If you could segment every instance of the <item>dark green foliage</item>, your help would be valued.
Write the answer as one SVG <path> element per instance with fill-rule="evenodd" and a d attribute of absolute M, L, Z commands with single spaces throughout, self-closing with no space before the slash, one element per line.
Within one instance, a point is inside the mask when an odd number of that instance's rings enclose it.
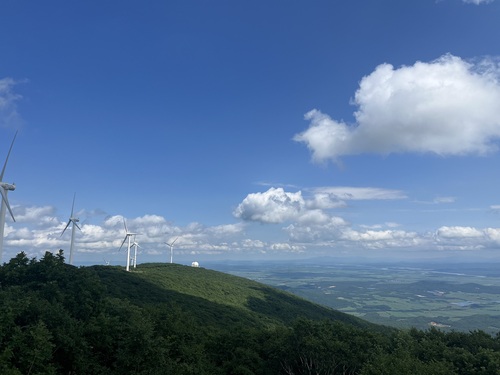
<path fill-rule="evenodd" d="M 0 267 L 0 373 L 8 375 L 35 374 L 222 374 L 229 375 L 274 374 L 500 374 L 500 335 L 493 337 L 481 331 L 466 333 L 445 333 L 436 329 L 400 331 L 374 325 L 348 315 L 318 306 L 288 294 L 248 280 L 208 270 L 175 265 L 142 265 L 134 272 L 127 273 L 118 267 L 90 267 L 78 268 L 65 264 L 62 252 L 55 255 L 47 252 L 41 260 L 29 259 L 22 253 Z"/>

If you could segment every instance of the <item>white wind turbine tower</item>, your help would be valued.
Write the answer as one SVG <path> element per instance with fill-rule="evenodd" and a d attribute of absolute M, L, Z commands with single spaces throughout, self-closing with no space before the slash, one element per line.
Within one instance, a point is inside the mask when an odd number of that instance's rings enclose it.
<path fill-rule="evenodd" d="M 131 236 L 136 235 L 136 233 L 129 232 L 127 228 L 125 219 L 124 218 L 124 223 L 125 231 L 126 233 L 122 243 L 119 250 L 122 248 L 124 244 L 127 240 L 128 238 L 127 256 L 126 271 L 129 271 L 130 269 L 130 258 L 131 240 Z"/>
<path fill-rule="evenodd" d="M 71 236 L 70 249 L 69 264 L 72 265 L 73 263 L 73 255 L 75 231 L 75 227 L 79 229 L 81 232 L 81 228 L 78 226 L 77 222 L 79 222 L 78 218 L 74 217 L 74 205 L 75 201 L 76 193 L 74 195 L 71 213 L 70 217 L 66 226 L 62 232 L 61 237 L 69 226 L 71 223 L 72 225 Z"/>
<path fill-rule="evenodd" d="M 136 236 L 134 233 L 134 239 L 132 245 L 134 248 L 133 269 L 134 268 L 136 268 L 137 262 L 137 254 L 138 248 L 142 248 L 141 247 L 136 240 Z"/>
<path fill-rule="evenodd" d="M 14 222 L 16 222 L 8 200 L 7 195 L 8 191 L 14 191 L 16 187 L 15 184 L 10 184 L 3 181 L 4 174 L 9 157 L 15 140 L 17 135 L 17 130 L 12 142 L 7 155 L 0 177 L 0 193 L 2 197 L 1 205 L 0 210 L 0 263 L 2 258 L 3 252 L 3 245 L 4 233 L 6 210 L 8 209 L 11 216 Z"/>
<path fill-rule="evenodd" d="M 176 241 L 177 241 L 178 237 L 176 237 L 175 240 L 170 243 L 166 242 L 165 242 L 170 248 L 170 263 L 173 263 L 173 246 Z"/>

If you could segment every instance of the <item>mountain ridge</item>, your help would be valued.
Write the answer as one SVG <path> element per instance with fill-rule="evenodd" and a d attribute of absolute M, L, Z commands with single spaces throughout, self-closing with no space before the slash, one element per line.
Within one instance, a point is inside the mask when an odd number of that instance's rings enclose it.
<path fill-rule="evenodd" d="M 226 309 L 237 309 L 242 319 L 257 325 L 276 324 L 291 324 L 296 318 L 303 317 L 314 320 L 331 319 L 362 328 L 368 328 L 383 331 L 389 328 L 376 325 L 358 318 L 312 302 L 282 290 L 254 281 L 222 272 L 199 267 L 192 267 L 176 264 L 146 263 L 140 265 L 130 273 L 123 275 L 121 267 L 99 266 L 93 266 L 88 268 L 95 270 L 112 295 L 118 295 L 128 298 L 133 301 L 138 300 L 144 303 L 173 302 L 197 307 L 194 311 L 202 315 L 199 308 L 214 309 L 219 311 Z M 129 284 L 118 287 L 116 278 L 127 278 Z"/>

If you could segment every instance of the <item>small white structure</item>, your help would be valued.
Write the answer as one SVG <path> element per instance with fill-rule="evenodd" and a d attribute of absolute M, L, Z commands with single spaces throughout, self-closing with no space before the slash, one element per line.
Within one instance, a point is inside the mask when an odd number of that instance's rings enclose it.
<path fill-rule="evenodd" d="M 195 261 L 193 262 L 192 262 L 191 266 L 194 267 L 199 267 L 199 263 Z"/>

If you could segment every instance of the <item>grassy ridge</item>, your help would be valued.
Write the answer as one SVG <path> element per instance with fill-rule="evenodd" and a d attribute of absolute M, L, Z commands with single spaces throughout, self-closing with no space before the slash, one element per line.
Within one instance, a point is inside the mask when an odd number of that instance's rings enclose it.
<path fill-rule="evenodd" d="M 208 269 L 191 267 L 175 264 L 141 264 L 134 272 L 126 273 L 119 267 L 92 266 L 106 287 L 112 297 L 125 298 L 138 305 L 163 303 L 181 306 L 199 322 L 226 326 L 231 322 L 255 326 L 282 324 L 288 324 L 301 317 L 315 320 L 330 319 L 357 326 L 381 330 L 385 329 L 355 317 L 310 302 L 283 291 L 243 278 Z"/>

